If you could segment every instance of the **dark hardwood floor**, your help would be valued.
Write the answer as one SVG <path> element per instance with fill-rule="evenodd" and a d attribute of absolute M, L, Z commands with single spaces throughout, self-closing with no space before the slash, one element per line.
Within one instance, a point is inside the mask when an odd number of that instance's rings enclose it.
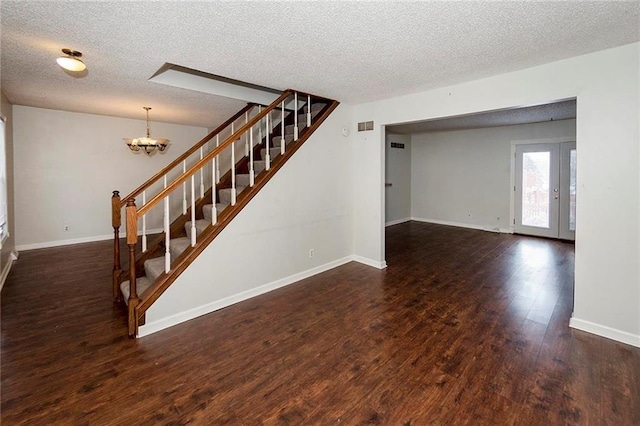
<path fill-rule="evenodd" d="M 417 223 L 407 223 L 387 228 L 387 270 L 380 271 L 354 262 L 292 285 L 138 340 L 128 339 L 124 309 L 111 300 L 111 243 L 105 242 L 24 252 L 12 270 L 1 295 L 1 424 L 381 424 L 387 425 L 464 424 L 587 424 L 640 425 L 640 349 L 568 328 L 572 306 L 574 249 L 569 243 Z"/>

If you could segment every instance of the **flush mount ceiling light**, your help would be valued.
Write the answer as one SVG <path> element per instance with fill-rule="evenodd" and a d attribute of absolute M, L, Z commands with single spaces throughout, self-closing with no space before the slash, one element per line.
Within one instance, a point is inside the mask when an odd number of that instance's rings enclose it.
<path fill-rule="evenodd" d="M 149 110 L 153 109 L 149 107 L 143 107 L 146 111 L 146 119 L 147 123 L 146 132 L 146 137 L 132 138 L 122 138 L 132 151 L 136 152 L 142 149 L 147 155 L 151 155 L 157 148 L 161 152 L 165 150 L 170 141 L 163 138 L 153 139 L 150 137 L 149 120 Z"/>
<path fill-rule="evenodd" d="M 82 55 L 81 52 L 65 48 L 61 51 L 67 56 L 62 56 L 56 59 L 59 66 L 69 71 L 76 72 L 80 72 L 85 70 L 86 66 L 83 61 L 79 59 Z"/>

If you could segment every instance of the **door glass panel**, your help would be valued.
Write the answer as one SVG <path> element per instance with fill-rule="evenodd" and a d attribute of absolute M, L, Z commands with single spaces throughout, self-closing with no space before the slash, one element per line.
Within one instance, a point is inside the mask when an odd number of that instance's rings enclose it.
<path fill-rule="evenodd" d="M 575 231 L 576 217 L 576 168 L 577 160 L 576 149 L 570 149 L 570 161 L 569 180 L 570 178 L 569 187 L 569 231 Z"/>
<path fill-rule="evenodd" d="M 522 225 L 544 228 L 549 228 L 550 215 L 549 196 L 550 169 L 551 163 L 551 152 L 527 152 L 523 153 L 522 188 Z"/>

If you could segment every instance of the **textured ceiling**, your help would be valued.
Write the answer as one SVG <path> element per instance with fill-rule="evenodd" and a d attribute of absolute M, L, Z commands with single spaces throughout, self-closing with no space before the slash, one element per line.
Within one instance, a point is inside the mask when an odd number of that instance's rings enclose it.
<path fill-rule="evenodd" d="M 486 112 L 461 116 L 410 123 L 385 127 L 390 133 L 411 134 L 440 131 L 460 130 L 501 126 L 563 120 L 576 118 L 576 100 L 571 100 L 528 107 Z"/>
<path fill-rule="evenodd" d="M 166 62 L 277 89 L 294 88 L 351 103 L 360 103 L 481 78 L 638 41 L 640 2 L 611 1 L 511 2 L 297 2 L 81 1 L 4 1 L 0 2 L 1 24 L 1 88 L 14 104 L 126 117 L 143 118 L 142 105 L 153 106 L 152 120 L 212 127 L 244 105 L 236 100 L 156 84 L 146 81 Z M 54 61 L 64 46 L 83 52 L 88 71 L 81 79 L 65 74 Z"/>

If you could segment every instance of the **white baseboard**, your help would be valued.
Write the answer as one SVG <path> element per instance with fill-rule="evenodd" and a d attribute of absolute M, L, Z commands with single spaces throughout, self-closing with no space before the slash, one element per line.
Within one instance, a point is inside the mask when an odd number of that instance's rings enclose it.
<path fill-rule="evenodd" d="M 266 284 L 198 307 L 146 324 L 139 328 L 138 337 L 143 337 L 164 329 L 195 318 L 215 311 L 280 288 L 329 270 L 347 263 L 354 260 L 351 255 L 347 257 L 333 261 L 287 277 Z"/>
<path fill-rule="evenodd" d="M 16 250 L 21 251 L 27 251 L 37 249 L 56 247 L 77 244 L 109 240 L 114 239 L 113 234 L 106 235 L 103 235 L 61 240 L 27 244 L 16 246 Z M 147 230 L 147 235 L 151 235 L 163 232 L 162 227 L 157 229 L 153 229 Z M 120 232 L 120 238 L 126 238 L 126 233 L 124 232 Z M 139 237 L 143 233 L 138 232 Z"/>
<path fill-rule="evenodd" d="M 386 227 L 406 222 L 411 221 L 411 217 L 407 217 L 405 218 L 399 219 L 386 222 L 385 225 Z"/>
<path fill-rule="evenodd" d="M 387 266 L 386 261 L 382 261 L 382 262 L 360 256 L 355 255 L 351 255 L 351 260 L 379 269 L 385 269 Z"/>
<path fill-rule="evenodd" d="M 483 225 L 479 225 L 441 220 L 425 218 L 415 217 L 411 217 L 410 220 L 420 222 L 430 223 L 442 225 L 460 227 L 470 229 L 481 230 L 489 232 L 500 233 L 513 233 L 510 229 L 506 228 L 502 228 Z"/>
<path fill-rule="evenodd" d="M 568 325 L 573 328 L 600 336 L 623 343 L 631 345 L 636 347 L 640 347 L 640 335 L 637 335 L 605 326 L 576 318 L 572 317 Z"/>
<path fill-rule="evenodd" d="M 14 261 L 17 260 L 18 256 L 18 252 L 14 251 L 13 251 L 9 254 L 8 261 L 4 266 L 0 274 L 0 291 L 1 291 L 7 278 L 12 266 Z"/>

